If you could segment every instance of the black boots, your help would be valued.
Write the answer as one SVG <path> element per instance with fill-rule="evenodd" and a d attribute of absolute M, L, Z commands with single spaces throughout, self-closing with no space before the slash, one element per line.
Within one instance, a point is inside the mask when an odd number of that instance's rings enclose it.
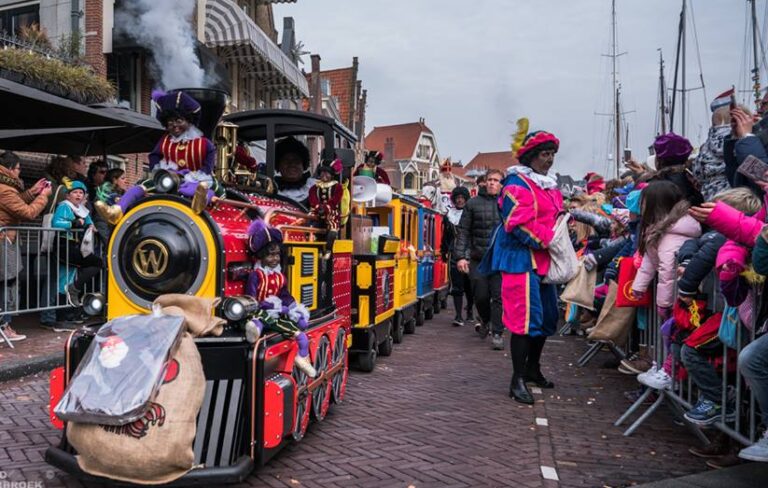
<path fill-rule="evenodd" d="M 517 401 L 521 403 L 530 405 L 534 404 L 534 399 L 526 384 L 525 379 L 523 376 L 517 374 L 513 374 L 510 386 L 509 396 Z"/>
<path fill-rule="evenodd" d="M 536 367 L 528 367 L 523 379 L 527 382 L 533 383 L 538 387 L 547 389 L 554 388 L 554 383 L 550 381 L 541 373 L 540 369 L 537 365 Z"/>
<path fill-rule="evenodd" d="M 462 318 L 463 299 L 463 295 L 453 295 L 453 301 L 456 315 L 452 324 L 455 326 L 464 326 L 464 321 Z"/>

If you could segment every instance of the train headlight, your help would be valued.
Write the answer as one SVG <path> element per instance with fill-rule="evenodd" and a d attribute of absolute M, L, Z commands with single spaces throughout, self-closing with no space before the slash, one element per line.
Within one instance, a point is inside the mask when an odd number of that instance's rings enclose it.
<path fill-rule="evenodd" d="M 160 169 L 156 172 L 153 178 L 155 186 L 155 191 L 159 193 L 173 193 L 177 188 L 180 181 L 178 175 L 169 171 Z"/>
<path fill-rule="evenodd" d="M 231 321 L 239 321 L 243 319 L 248 315 L 258 310 L 258 302 L 250 297 L 244 296 L 226 298 L 222 304 L 221 308 L 225 317 Z"/>
<path fill-rule="evenodd" d="M 92 316 L 99 316 L 103 314 L 105 308 L 106 302 L 104 295 L 97 293 L 89 293 L 84 296 L 83 301 L 83 309 L 86 314 Z"/>

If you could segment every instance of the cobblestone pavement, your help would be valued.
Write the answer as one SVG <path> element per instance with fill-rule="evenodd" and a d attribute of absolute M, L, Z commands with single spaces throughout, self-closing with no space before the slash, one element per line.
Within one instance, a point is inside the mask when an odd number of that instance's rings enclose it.
<path fill-rule="evenodd" d="M 460 487 L 505 486 L 541 487 L 625 486 L 703 471 L 707 466 L 686 451 L 696 441 L 684 428 L 676 426 L 663 408 L 633 436 L 625 439 L 612 423 L 628 405 L 621 392 L 635 387 L 635 379 L 598 366 L 610 356 L 600 355 L 582 370 L 573 364 L 585 346 L 581 338 L 551 338 L 544 352 L 545 374 L 556 382 L 557 388 L 537 395 L 534 407 L 517 404 L 507 396 L 511 363 L 505 351 L 491 351 L 488 342 L 481 342 L 468 327 L 452 328 L 447 310 L 399 344 L 390 358 L 381 358 L 373 374 L 352 373 L 345 403 L 335 406 L 324 422 L 312 425 L 305 440 L 283 450 L 275 459 L 248 479 L 247 486 L 300 487 L 358 486 L 363 487 Z M 0 384 L 0 477 L 0 481 L 41 481 L 37 486 L 83 486 L 77 481 L 43 463 L 44 448 L 58 440 L 59 433 L 47 421 L 47 375 L 42 374 Z"/>

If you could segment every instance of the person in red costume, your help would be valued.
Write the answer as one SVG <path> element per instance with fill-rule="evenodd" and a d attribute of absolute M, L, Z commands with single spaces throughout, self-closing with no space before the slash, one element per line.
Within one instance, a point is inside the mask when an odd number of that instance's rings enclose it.
<path fill-rule="evenodd" d="M 383 170 L 380 166 L 383 159 L 383 153 L 376 151 L 368 151 L 365 157 L 364 163 L 355 169 L 353 176 L 366 176 L 374 178 L 376 182 L 392 186 L 391 185 L 390 180 L 385 170 Z"/>
<path fill-rule="evenodd" d="M 318 181 L 310 188 L 309 198 L 310 214 L 318 217 L 324 223 L 327 230 L 327 250 L 324 257 L 328 259 L 332 255 L 333 244 L 337 238 L 340 227 L 341 213 L 341 203 L 343 195 L 342 185 L 338 181 L 342 166 L 341 160 L 337 159 L 329 164 L 323 163 L 317 168 Z"/>
<path fill-rule="evenodd" d="M 167 170 L 179 176 L 180 180 L 178 191 L 182 196 L 192 198 L 196 192 L 202 193 L 209 203 L 214 196 L 214 190 L 217 185 L 212 175 L 215 167 L 216 155 L 215 145 L 202 132 L 197 126 L 200 119 L 201 106 L 195 99 L 180 90 L 167 93 L 161 92 L 153 92 L 153 101 L 157 110 L 156 117 L 166 129 L 166 133 L 148 156 L 150 172 L 160 169 Z M 150 179 L 144 181 L 128 190 L 116 205 L 109 206 L 102 202 L 98 202 L 94 205 L 104 219 L 114 226 L 132 206 L 149 191 L 154 190 Z"/>

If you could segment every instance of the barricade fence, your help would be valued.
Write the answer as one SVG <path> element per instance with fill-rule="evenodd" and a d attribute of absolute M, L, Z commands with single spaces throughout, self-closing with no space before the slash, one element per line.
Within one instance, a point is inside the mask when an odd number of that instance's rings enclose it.
<path fill-rule="evenodd" d="M 0 318 L 0 323 L 5 322 L 5 315 L 13 316 L 28 313 L 61 310 L 73 307 L 66 299 L 65 286 L 73 281 L 80 268 L 78 256 L 72 254 L 80 249 L 67 242 L 72 238 L 81 241 L 85 231 L 81 229 L 66 229 L 30 226 L 9 226 L 0 228 Z M 102 292 L 106 287 L 107 271 L 105 266 L 101 266 L 98 273 L 90 280 L 85 283 L 83 292 Z M 106 262 L 103 254 L 106 248 L 97 236 L 94 240 L 94 254 L 102 258 L 102 263 Z"/>
<path fill-rule="evenodd" d="M 629 336 L 627 344 L 604 343 L 600 341 L 590 344 L 578 364 L 583 367 L 606 345 L 617 357 L 632 351 L 642 350 L 661 369 L 670 354 L 672 384 L 667 389 L 647 387 L 637 400 L 616 420 L 614 426 L 620 426 L 641 410 L 655 393 L 656 398 L 624 432 L 625 437 L 631 435 L 665 403 L 676 421 L 684 423 L 702 442 L 708 442 L 707 434 L 717 429 L 743 445 L 752 445 L 759 436 L 758 428 L 761 416 L 754 395 L 737 366 L 738 357 L 744 348 L 756 338 L 761 327 L 759 323 L 763 297 L 761 284 L 752 286 L 748 298 L 751 302 L 752 315 L 750 325 L 737 321 L 735 347 L 731 348 L 723 342 L 720 349 L 701 353 L 712 366 L 719 376 L 722 389 L 720 403 L 722 410 L 716 422 L 707 426 L 701 426 L 685 420 L 684 413 L 694 407 L 701 394 L 701 390 L 693 380 L 690 373 L 685 376 L 680 374 L 683 367 L 681 356 L 682 346 L 672 341 L 667 348 L 661 331 L 662 321 L 654 305 L 639 312 L 647 314 L 644 327 Z M 719 288 L 719 284 L 713 272 L 708 312 L 714 316 L 722 312 L 725 303 Z M 637 317 L 632 327 L 638 328 L 641 322 Z M 655 292 L 656 281 L 648 289 Z M 655 295 L 650 302 L 655 305 Z"/>

